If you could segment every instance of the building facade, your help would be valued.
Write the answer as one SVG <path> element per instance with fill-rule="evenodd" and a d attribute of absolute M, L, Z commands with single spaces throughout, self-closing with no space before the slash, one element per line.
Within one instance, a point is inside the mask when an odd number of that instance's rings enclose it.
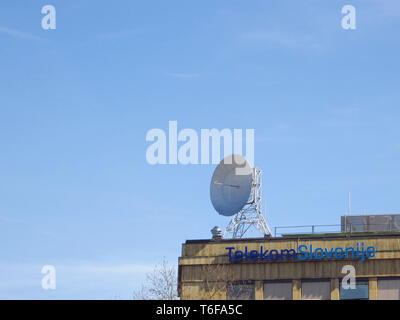
<path fill-rule="evenodd" d="M 338 300 L 343 299 L 400 299 L 400 233 L 348 234 L 341 233 L 322 235 L 296 235 L 279 237 L 244 239 L 187 240 L 182 246 L 182 254 L 179 259 L 178 288 L 180 299 L 291 299 L 295 300 L 324 299 Z M 355 285 L 351 279 L 353 274 L 355 278 Z"/>

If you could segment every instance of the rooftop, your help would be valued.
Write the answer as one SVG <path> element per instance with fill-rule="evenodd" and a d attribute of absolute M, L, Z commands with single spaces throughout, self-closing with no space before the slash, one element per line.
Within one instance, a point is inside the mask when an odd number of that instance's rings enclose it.
<path fill-rule="evenodd" d="M 202 239 L 186 240 L 186 244 L 214 243 L 220 243 L 253 242 L 278 241 L 286 241 L 296 239 L 308 240 L 327 239 L 354 239 L 361 238 L 365 239 L 378 238 L 387 238 L 400 237 L 400 232 L 356 232 L 352 233 L 329 233 L 291 234 L 282 235 L 281 237 L 272 237 L 244 238 L 232 239 L 234 238 L 216 240 L 212 239 Z"/>

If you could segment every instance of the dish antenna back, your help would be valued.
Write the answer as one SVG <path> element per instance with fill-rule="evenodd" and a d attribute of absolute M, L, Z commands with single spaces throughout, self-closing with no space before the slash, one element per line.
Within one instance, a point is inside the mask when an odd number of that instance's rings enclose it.
<path fill-rule="evenodd" d="M 261 170 L 257 168 L 251 168 L 245 158 L 240 155 L 230 155 L 223 159 L 219 164 L 215 170 L 211 181 L 210 190 L 210 195 L 211 201 L 215 209 L 220 215 L 227 216 L 233 216 L 223 235 L 225 237 L 230 234 L 235 238 L 242 238 L 252 225 L 265 236 L 271 233 L 262 214 L 261 201 Z"/>

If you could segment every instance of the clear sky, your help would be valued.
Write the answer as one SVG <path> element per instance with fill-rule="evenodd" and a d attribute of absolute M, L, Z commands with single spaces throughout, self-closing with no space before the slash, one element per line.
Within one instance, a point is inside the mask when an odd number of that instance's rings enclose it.
<path fill-rule="evenodd" d="M 226 128 L 255 128 L 255 164 L 263 170 L 263 193 L 267 206 L 267 221 L 270 227 L 311 224 L 337 224 L 347 209 L 347 192 L 352 191 L 352 213 L 399 213 L 400 154 L 399 109 L 400 3 L 396 0 L 317 0 L 189 1 L 185 0 L 113 1 L 7 1 L 0 4 L 0 298 L 45 299 L 93 299 L 132 298 L 132 291 L 142 283 L 145 273 L 165 257 L 175 265 L 185 239 L 209 238 L 212 226 L 225 227 L 230 219 L 216 215 L 209 198 L 209 184 L 215 165 L 149 165 L 146 161 L 146 132 L 154 127 L 168 130 L 168 120 L 177 120 L 179 129 Z M 357 30 L 344 30 L 341 26 L 341 7 L 350 3 L 357 9 Z M 55 265 L 57 272 L 57 290 L 42 290 L 42 265 Z M 56 7 L 56 30 L 43 30 L 41 8 L 49 3 Z"/>

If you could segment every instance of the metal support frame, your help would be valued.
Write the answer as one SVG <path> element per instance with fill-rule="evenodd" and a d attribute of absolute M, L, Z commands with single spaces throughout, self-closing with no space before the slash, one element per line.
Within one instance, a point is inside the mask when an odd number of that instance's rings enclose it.
<path fill-rule="evenodd" d="M 262 213 L 262 196 L 261 192 L 262 184 L 262 176 L 260 168 L 252 168 L 252 191 L 249 198 L 248 203 L 243 207 L 241 211 L 234 215 L 224 232 L 223 237 L 225 237 L 231 234 L 233 238 L 242 238 L 245 234 L 252 226 L 256 228 L 263 236 L 272 234 L 268 226 Z"/>

